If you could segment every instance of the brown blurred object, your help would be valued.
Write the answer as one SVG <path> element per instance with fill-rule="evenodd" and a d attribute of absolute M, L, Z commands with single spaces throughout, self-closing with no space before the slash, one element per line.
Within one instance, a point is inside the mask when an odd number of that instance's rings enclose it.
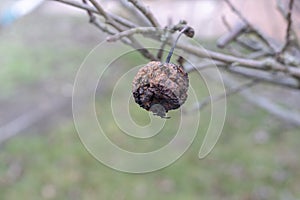
<path fill-rule="evenodd" d="M 161 117 L 165 117 L 165 114 L 170 110 L 179 108 L 187 99 L 187 93 L 189 82 L 187 73 L 181 67 L 171 63 L 164 63 L 153 61 L 140 69 L 135 77 L 133 81 L 133 95 L 136 102 L 143 108 L 151 111 L 155 114 Z"/>

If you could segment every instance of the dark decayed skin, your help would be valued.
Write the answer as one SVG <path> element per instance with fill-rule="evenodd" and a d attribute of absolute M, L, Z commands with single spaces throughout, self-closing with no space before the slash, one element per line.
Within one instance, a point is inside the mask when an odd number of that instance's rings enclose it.
<path fill-rule="evenodd" d="M 163 63 L 156 61 L 150 62 L 139 70 L 133 81 L 133 96 L 136 102 L 143 108 L 151 111 L 156 115 L 161 117 L 165 117 L 165 114 L 170 110 L 179 108 L 187 99 L 187 93 L 189 84 L 188 75 L 184 71 L 183 67 L 170 63 Z"/>

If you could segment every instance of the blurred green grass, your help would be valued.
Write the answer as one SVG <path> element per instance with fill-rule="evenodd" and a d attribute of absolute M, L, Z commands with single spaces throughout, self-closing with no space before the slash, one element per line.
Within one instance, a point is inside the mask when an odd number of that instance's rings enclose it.
<path fill-rule="evenodd" d="M 135 175 L 117 172 L 101 164 L 90 155 L 80 141 L 71 118 L 45 133 L 33 130 L 13 138 L 0 147 L 0 199 L 145 199 L 226 199 L 230 200 L 239 199 L 300 199 L 300 170 L 299 155 L 300 138 L 298 129 L 289 129 L 264 112 L 249 105 L 240 97 L 236 96 L 229 99 L 227 118 L 224 130 L 215 148 L 207 158 L 199 160 L 197 156 L 209 119 L 209 112 L 205 109 L 201 114 L 203 120 L 196 139 L 189 150 L 177 161 L 173 165 L 153 173 Z M 1 90 L 9 97 L 20 86 L 37 82 L 52 76 L 60 76 L 73 81 L 79 64 L 95 43 L 96 39 L 87 42 L 80 40 L 72 34 L 72 30 L 82 27 L 82 32 L 76 33 L 89 37 L 97 37 L 98 31 L 88 27 L 83 19 L 71 18 L 63 22 L 57 22 L 61 18 L 43 16 L 40 22 L 34 15 L 17 24 L 11 32 L 23 32 L 11 35 L 7 32 L 1 39 L 0 52 L 4 59 L 1 59 L 2 67 L 0 77 Z M 122 137 L 115 135 L 118 131 L 114 122 L 108 117 L 103 119 L 106 127 L 112 134 L 112 138 L 129 148 L 135 145 L 135 141 L 124 143 Z M 172 137 L 176 128 L 171 122 L 160 139 L 152 141 L 145 149 L 155 145 L 159 146 Z M 145 112 L 134 106 L 132 113 L 140 124 L 146 124 L 149 120 Z M 24 28 L 26 24 L 37 23 L 36 28 L 30 31 Z M 109 101 L 105 98 L 106 105 L 98 103 L 96 107 L 109 108 Z M 205 96 L 206 91 L 199 86 L 199 95 Z M 138 58 L 132 58 L 126 65 L 135 63 Z M 37 27 L 45 27 L 45 24 L 54 24 L 45 30 Z M 58 28 L 67 24 L 69 28 L 62 30 Z M 36 37 L 32 37 L 29 32 L 34 32 Z M 191 76 L 191 80 L 196 81 L 197 77 Z M 86 30 L 96 32 L 90 35 Z M 264 141 L 255 137 L 264 137 Z M 35 42 L 30 46 L 30 39 Z"/>

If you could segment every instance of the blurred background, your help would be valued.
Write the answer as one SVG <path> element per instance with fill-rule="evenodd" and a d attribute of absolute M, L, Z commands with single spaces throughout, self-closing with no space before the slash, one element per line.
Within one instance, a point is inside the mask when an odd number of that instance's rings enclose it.
<path fill-rule="evenodd" d="M 289 200 L 300 199 L 300 164 L 299 151 L 300 143 L 299 126 L 277 118 L 247 101 L 242 96 L 236 95 L 228 99 L 227 117 L 223 132 L 216 146 L 209 156 L 202 160 L 198 160 L 198 152 L 206 130 L 210 114 L 209 110 L 201 110 L 201 121 L 197 137 L 189 150 L 180 159 L 170 166 L 157 172 L 139 175 L 135 175 L 118 172 L 104 166 L 90 155 L 81 142 L 74 127 L 71 106 L 73 85 L 76 73 L 87 54 L 106 37 L 89 23 L 85 12 L 51 1 L 28 1 L 22 6 L 36 3 L 37 8 L 18 20 L 9 20 L 3 15 L 16 0 L 2 0 L 0 4 L 0 14 L 2 21 L 0 30 L 0 199 L 218 199 L 243 199 L 247 200 L 276 199 Z M 174 22 L 184 18 L 195 28 L 197 37 L 203 45 L 209 48 L 215 48 L 215 40 L 226 30 L 222 23 L 221 17 L 224 13 L 232 24 L 237 20 L 221 1 L 213 0 L 177 1 L 165 0 L 159 1 L 149 0 L 144 2 L 156 13 L 163 26 L 171 16 Z M 284 39 L 284 21 L 275 8 L 276 0 L 252 1 L 254 0 L 241 1 L 235 0 L 236 4 L 249 19 L 278 41 Z M 249 91 L 264 93 L 270 98 L 292 107 L 294 111 L 299 112 L 299 92 L 268 86 L 262 86 Z M 175 111 L 173 119 L 168 122 L 160 138 L 147 145 L 140 145 L 139 149 L 146 150 L 151 147 L 163 145 L 173 137 L 178 123 Z M 134 140 L 126 143 L 112 117 L 106 117 L 104 122 L 106 130 L 113 140 L 130 149 L 135 148 Z M 124 68 L 118 66 L 119 71 L 108 71 L 107 76 L 117 77 L 142 61 L 147 62 L 138 54 L 133 54 L 123 64 Z M 114 84 L 107 81 L 106 90 L 99 94 L 96 109 L 109 110 L 109 100 Z M 131 101 L 132 115 L 138 124 L 149 124 L 149 116 Z M 200 99 L 209 94 L 197 75 L 189 74 L 192 84 L 200 86 L 196 92 Z M 125 11 L 117 1 L 102 1 L 104 6 L 117 14 Z M 106 59 L 108 54 L 114 54 L 121 49 L 116 49 L 102 54 L 93 61 L 99 68 L 104 67 L 101 62 Z"/>

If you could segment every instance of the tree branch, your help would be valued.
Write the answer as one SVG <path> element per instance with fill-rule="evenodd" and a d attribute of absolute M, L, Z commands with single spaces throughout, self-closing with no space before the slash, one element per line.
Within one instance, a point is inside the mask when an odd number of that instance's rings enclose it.
<path fill-rule="evenodd" d="M 204 99 L 204 100 L 200 102 L 196 105 L 194 107 L 192 110 L 192 111 L 199 110 L 203 109 L 203 108 L 212 103 L 215 102 L 219 101 L 225 98 L 227 98 L 233 95 L 249 88 L 259 83 L 259 81 L 254 79 L 254 80 L 251 81 L 247 83 L 241 85 L 237 87 L 231 88 L 226 90 L 226 92 L 212 97 L 208 97 Z"/>
<path fill-rule="evenodd" d="M 136 7 L 129 2 L 127 1 L 129 0 L 119 0 L 121 6 L 122 4 L 122 7 L 127 8 L 125 9 L 129 11 L 127 13 L 130 15 L 129 18 L 135 18 L 133 19 L 138 22 L 135 23 L 137 23 L 141 26 L 146 27 L 151 26 L 150 22 L 149 21 L 140 11 L 136 9 Z"/>
<path fill-rule="evenodd" d="M 223 48 L 233 41 L 237 39 L 240 35 L 244 33 L 248 26 L 246 24 L 242 23 L 243 24 L 239 24 L 227 34 L 223 35 L 217 42 L 217 46 L 220 48 Z"/>
<path fill-rule="evenodd" d="M 125 31 L 122 27 L 113 20 L 106 12 L 99 3 L 94 0 L 89 0 L 95 7 L 98 11 L 98 13 L 99 13 L 103 16 L 106 21 L 106 23 L 110 25 L 120 32 Z M 131 43 L 129 45 L 136 49 L 146 58 L 152 60 L 156 60 L 156 58 L 145 48 L 140 44 L 138 40 L 137 40 L 133 37 L 132 36 L 128 36 L 128 40 L 129 39 Z M 127 42 L 126 44 L 128 44 Z"/>
<path fill-rule="evenodd" d="M 191 45 L 179 43 L 178 42 L 177 47 L 187 52 L 199 57 L 209 58 L 229 64 L 231 64 L 235 63 L 243 67 L 256 69 L 264 71 L 283 72 L 298 78 L 300 78 L 300 68 L 290 67 L 292 66 L 286 66 L 278 62 L 271 58 L 267 58 L 263 60 L 258 60 L 243 58 L 233 56 L 205 49 L 201 49 Z"/>
<path fill-rule="evenodd" d="M 144 5 L 143 5 L 141 1 L 137 0 L 127 0 L 131 3 L 147 18 L 153 27 L 160 27 L 160 26 L 157 19 L 156 19 L 151 11 Z"/>
<path fill-rule="evenodd" d="M 259 70 L 266 71 L 279 72 L 283 72 L 297 78 L 300 78 L 300 68 L 296 68 L 291 66 L 286 66 L 272 58 L 266 58 L 262 60 L 258 60 L 238 57 L 226 54 L 213 51 L 206 49 L 196 47 L 192 45 L 187 44 L 177 43 L 177 48 L 181 49 L 189 53 L 199 57 L 206 58 L 210 58 L 214 60 L 223 62 L 230 65 L 235 64 L 248 68 L 258 69 Z M 168 45 L 172 45 L 172 41 L 168 41 Z M 158 40 L 157 38 L 153 38 L 150 34 L 150 38 Z"/>
<path fill-rule="evenodd" d="M 96 0 L 89 0 L 97 10 L 100 15 L 104 17 L 105 21 L 105 23 L 110 25 L 116 29 L 116 30 L 120 31 L 124 31 L 124 28 L 121 27 L 120 24 L 116 23 L 116 21 L 110 17 L 107 13 L 102 7 Z"/>
<path fill-rule="evenodd" d="M 285 52 L 290 45 L 292 40 L 291 36 L 292 34 L 292 11 L 294 3 L 294 0 L 290 0 L 289 5 L 289 7 L 288 12 L 286 17 L 287 25 L 285 40 L 285 42 L 280 52 L 281 53 Z"/>
<path fill-rule="evenodd" d="M 265 48 L 264 49 L 262 45 L 258 45 L 258 43 L 254 41 L 252 40 L 254 39 L 244 38 L 240 38 L 238 37 L 250 31 L 248 25 L 244 24 L 244 23 L 236 25 L 238 26 L 234 28 L 233 29 L 240 29 L 240 32 L 237 30 L 232 30 L 232 29 L 228 22 L 227 21 L 225 16 L 222 16 L 222 22 L 229 32 L 234 32 L 230 34 L 234 36 L 230 38 L 230 37 L 227 36 L 227 39 L 229 39 L 229 41 L 222 45 L 221 37 L 217 42 L 217 46 L 220 48 L 222 48 L 226 47 L 227 44 L 234 41 L 242 47 L 248 50 L 253 51 L 262 51 L 266 53 L 267 55 L 267 52 Z M 242 29 L 240 28 L 244 28 L 241 26 L 245 26 L 244 29 Z M 237 34 L 236 36 L 233 34 Z M 224 35 L 223 37 L 225 37 Z M 219 44 L 220 42 L 221 44 Z M 222 47 L 223 46 L 225 47 Z"/>
<path fill-rule="evenodd" d="M 75 7 L 86 11 L 89 11 L 96 14 L 101 15 L 98 11 L 98 10 L 88 5 L 83 4 L 78 2 L 67 0 L 53 0 L 61 3 Z M 107 15 L 114 20 L 120 24 L 128 28 L 132 28 L 137 27 L 137 25 L 130 21 L 124 18 L 114 14 L 106 12 Z"/>
<path fill-rule="evenodd" d="M 169 30 L 169 29 L 171 25 L 171 20 L 169 20 L 168 24 L 169 25 L 165 27 L 163 31 L 163 33 L 160 38 L 161 42 L 161 45 L 157 54 L 157 59 L 161 61 L 162 61 L 163 54 L 165 47 L 166 46 L 168 41 L 170 40 L 170 36 L 171 34 Z"/>
<path fill-rule="evenodd" d="M 275 45 L 271 43 L 263 33 L 246 19 L 238 9 L 232 4 L 230 0 L 224 0 L 231 9 L 243 22 L 244 23 L 253 31 L 262 42 L 264 42 L 271 51 L 273 53 L 277 52 L 276 49 Z"/>
<path fill-rule="evenodd" d="M 185 43 L 177 43 L 177 48 L 181 49 L 188 53 L 197 57 L 205 58 L 209 58 L 215 61 L 224 63 L 225 66 L 237 66 L 254 69 L 271 73 L 278 72 L 282 72 L 288 76 L 294 77 L 300 80 L 300 68 L 298 67 L 290 66 L 277 61 L 275 57 L 269 55 L 267 56 L 263 56 L 263 59 L 257 59 L 257 57 L 261 57 L 263 55 L 267 55 L 259 51 L 255 52 L 255 55 L 249 54 L 249 58 L 244 58 L 244 56 L 234 56 L 227 54 L 196 47 L 196 46 Z M 54 0 L 67 4 L 75 6 L 90 12 L 91 13 L 96 13 L 103 16 L 107 23 L 119 32 L 110 29 L 103 24 L 94 20 L 93 23 L 102 31 L 104 31 L 114 36 L 108 38 L 109 41 L 115 41 L 119 39 L 128 44 L 139 51 L 146 58 L 150 60 L 157 60 L 157 58 L 141 45 L 133 36 L 135 34 L 142 34 L 146 37 L 160 41 L 163 36 L 164 32 L 163 30 L 152 28 L 136 27 L 128 29 L 126 26 L 132 23 L 131 21 L 121 18 L 126 23 L 117 23 L 118 16 L 117 18 L 107 12 L 94 0 L 89 0 L 97 9 L 84 4 L 75 3 L 68 0 Z M 153 15 L 140 1 L 134 0 L 129 0 L 132 4 L 144 14 L 155 26 L 159 26 L 159 25 Z M 231 3 L 230 0 L 225 0 L 231 8 L 242 20 L 246 24 L 259 33 L 243 16 Z M 178 30 L 182 30 L 182 28 L 186 26 L 186 22 L 183 21 L 171 28 L 170 33 L 173 33 Z M 166 40 L 166 44 L 171 45 L 173 44 L 173 40 Z M 188 35 L 193 33 L 193 29 L 190 28 L 191 32 L 185 33 Z M 264 39 L 268 42 L 268 41 L 264 36 L 260 36 Z M 149 34 L 154 32 L 158 35 Z"/>
<path fill-rule="evenodd" d="M 94 0 L 89 0 L 97 10 L 100 15 L 101 15 L 106 19 L 104 20 L 110 21 L 111 19 L 112 18 L 108 15 L 107 14 L 105 10 L 101 7 L 99 3 Z"/>
<path fill-rule="evenodd" d="M 238 67 L 229 67 L 219 66 L 221 67 L 225 68 L 224 69 L 232 74 L 234 74 L 250 79 L 254 79 L 258 80 L 263 83 L 266 83 L 283 87 L 290 89 L 299 90 L 299 85 L 297 81 L 297 80 L 291 78 L 283 74 L 275 76 L 274 74 L 264 73 L 257 73 L 257 71 L 255 70 L 251 70 L 253 71 L 244 68 Z"/>
<path fill-rule="evenodd" d="M 88 10 L 87 9 L 87 13 L 90 19 L 89 22 L 93 24 L 93 25 L 99 29 L 104 32 L 112 35 L 116 34 L 117 33 L 113 30 L 109 28 L 104 24 L 99 21 L 95 16 L 92 11 Z M 122 38 L 121 42 L 122 41 L 125 44 L 130 45 L 131 43 L 131 41 L 126 38 Z M 83 0 L 83 2 L 86 6 L 87 5 L 87 1 L 85 0 Z"/>
<path fill-rule="evenodd" d="M 134 35 L 135 34 L 154 34 L 152 33 L 158 34 L 162 34 L 162 30 L 158 29 L 154 27 L 137 27 L 139 28 L 134 28 L 130 29 L 117 33 L 112 36 L 107 37 L 107 41 L 110 42 L 114 42 L 122 38 Z"/>
<path fill-rule="evenodd" d="M 251 102 L 284 120 L 287 120 L 295 124 L 300 125 L 300 116 L 296 113 L 291 113 L 270 101 L 247 92 L 246 89 L 263 82 L 292 89 L 300 90 L 300 83 L 296 81 L 300 79 L 300 69 L 299 64 L 289 64 L 292 62 L 286 62 L 289 58 L 282 58 L 282 60 L 277 59 L 277 53 L 287 51 L 292 41 L 292 34 L 294 34 L 292 28 L 292 12 L 294 0 L 290 0 L 289 5 L 289 10 L 285 17 L 287 24 L 286 37 L 282 49 L 273 44 L 265 34 L 261 32 L 243 16 L 243 14 L 236 9 L 230 0 L 224 0 L 235 14 L 241 19 L 243 25 L 233 30 L 223 17 L 224 24 L 229 28 L 229 34 L 225 35 L 219 42 L 219 47 L 224 47 L 231 42 L 235 42 L 241 46 L 251 51 L 246 53 L 242 52 L 237 56 L 210 50 L 187 43 L 181 43 L 177 44 L 177 48 L 182 50 L 190 55 L 200 58 L 212 59 L 210 62 L 202 63 L 198 66 L 200 70 L 206 69 L 211 67 L 211 65 L 216 65 L 220 68 L 224 69 L 232 74 L 244 77 L 252 81 L 241 85 L 237 81 L 230 85 L 230 89 L 225 93 L 206 99 L 199 104 L 197 108 L 201 109 L 210 103 L 230 96 L 237 93 L 248 94 L 244 96 Z M 115 41 L 120 40 L 126 44 L 136 49 L 146 58 L 150 60 L 154 60 L 161 59 L 164 46 L 173 44 L 173 39 L 168 36 L 179 30 L 180 32 L 188 23 L 182 20 L 179 24 L 173 25 L 170 24 L 166 29 L 161 29 L 157 20 L 150 10 L 138 0 L 127 0 L 142 14 L 138 17 L 144 16 L 143 21 L 147 20 L 153 27 L 152 28 L 140 27 L 132 21 L 108 12 L 95 0 L 89 0 L 94 7 L 81 3 L 69 0 L 53 0 L 87 11 L 91 23 L 102 31 L 107 33 L 112 36 L 107 38 L 108 41 Z M 162 43 L 157 58 L 148 51 L 139 41 L 134 38 L 134 34 L 141 34 Z M 191 27 L 185 34 L 191 36 L 195 33 Z M 187 72 L 193 71 L 195 67 L 185 67 Z M 96 15 L 102 16 L 106 22 L 102 22 Z M 248 37 L 254 34 L 256 39 Z M 291 55 L 292 59 L 297 56 Z M 230 83 L 235 80 L 229 80 Z"/>

